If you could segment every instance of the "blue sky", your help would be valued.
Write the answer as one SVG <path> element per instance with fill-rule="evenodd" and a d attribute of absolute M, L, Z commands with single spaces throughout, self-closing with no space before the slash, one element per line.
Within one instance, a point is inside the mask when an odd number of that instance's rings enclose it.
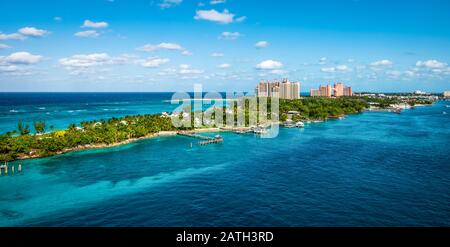
<path fill-rule="evenodd" d="M 262 79 L 287 78 L 300 81 L 304 92 L 321 84 L 341 81 L 352 86 L 355 91 L 405 91 L 422 90 L 440 92 L 450 88 L 450 1 L 320 0 L 316 1 L 182 0 L 116 0 L 36 1 L 0 1 L 0 91 L 193 91 L 193 83 L 201 83 L 206 91 L 252 91 L 256 83 Z"/>

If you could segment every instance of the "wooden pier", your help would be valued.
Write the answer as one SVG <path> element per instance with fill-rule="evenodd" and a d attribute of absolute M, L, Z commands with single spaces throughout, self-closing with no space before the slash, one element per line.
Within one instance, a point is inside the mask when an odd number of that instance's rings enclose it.
<path fill-rule="evenodd" d="M 200 146 L 201 145 L 215 144 L 223 142 L 223 137 L 219 135 L 218 135 L 214 137 L 205 136 L 192 132 L 178 132 L 177 134 L 179 135 L 197 139 L 202 140 L 198 142 Z"/>

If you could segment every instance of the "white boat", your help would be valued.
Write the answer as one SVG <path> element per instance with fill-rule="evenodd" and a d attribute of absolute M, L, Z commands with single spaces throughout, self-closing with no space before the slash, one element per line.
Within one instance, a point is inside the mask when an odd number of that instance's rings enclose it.
<path fill-rule="evenodd" d="M 304 123 L 300 121 L 301 122 L 298 122 L 294 125 L 299 128 L 303 128 L 305 124 Z"/>
<path fill-rule="evenodd" d="M 268 133 L 266 129 L 262 128 L 255 128 L 257 129 L 253 130 L 254 133 L 259 135 L 263 135 Z"/>
<path fill-rule="evenodd" d="M 291 122 L 287 122 L 283 124 L 283 127 L 288 128 L 293 128 L 297 126 L 293 123 Z"/>

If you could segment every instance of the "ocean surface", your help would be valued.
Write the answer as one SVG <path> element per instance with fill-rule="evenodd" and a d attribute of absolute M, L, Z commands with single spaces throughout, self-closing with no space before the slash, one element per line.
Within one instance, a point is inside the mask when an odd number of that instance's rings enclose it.
<path fill-rule="evenodd" d="M 194 140 L 185 137 L 163 137 L 145 140 L 114 148 L 73 152 L 55 157 L 23 161 L 23 173 L 0 175 L 0 226 L 450 226 L 450 115 L 442 112 L 450 112 L 450 102 L 438 102 L 431 106 L 407 110 L 399 114 L 370 112 L 348 116 L 344 119 L 306 125 L 305 129 L 280 129 L 279 135 L 273 139 L 264 139 L 251 135 L 223 133 L 224 143 L 199 147 Z M 62 128 L 73 122 L 133 114 L 169 111 L 175 107 L 168 102 L 171 94 L 30 94 L 26 96 L 14 94 L 0 94 L 0 130 L 15 128 L 18 120 L 33 121 L 38 118 Z"/>

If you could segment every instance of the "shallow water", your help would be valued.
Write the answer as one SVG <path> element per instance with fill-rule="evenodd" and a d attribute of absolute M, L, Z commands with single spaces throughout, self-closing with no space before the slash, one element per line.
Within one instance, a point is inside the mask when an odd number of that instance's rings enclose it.
<path fill-rule="evenodd" d="M 106 149 L 75 152 L 55 157 L 25 161 L 23 172 L 0 177 L 0 225 L 5 226 L 439 226 L 450 226 L 450 165 L 448 158 L 450 151 L 450 116 L 444 114 L 446 102 L 440 102 L 431 107 L 422 107 L 406 111 L 399 115 L 390 113 L 366 113 L 349 116 L 345 119 L 308 125 L 303 129 L 281 129 L 276 139 L 263 139 L 250 135 L 223 134 L 224 144 L 201 146 L 187 137 L 163 137 L 145 140 L 123 146 Z"/>

